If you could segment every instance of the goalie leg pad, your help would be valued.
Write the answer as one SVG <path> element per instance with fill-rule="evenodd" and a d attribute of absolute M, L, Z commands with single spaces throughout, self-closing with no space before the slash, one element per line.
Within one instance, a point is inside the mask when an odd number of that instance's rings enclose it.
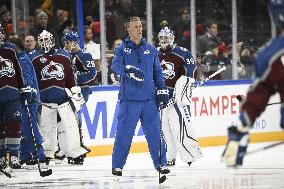
<path fill-rule="evenodd" d="M 175 122 L 176 119 L 178 123 L 178 119 L 177 115 L 172 115 L 176 113 L 175 112 L 173 106 L 170 107 L 163 110 L 162 121 L 162 130 L 164 137 L 166 145 L 166 155 L 168 162 L 171 161 L 176 158 L 178 152 L 176 138 L 175 134 L 172 128 L 174 126 L 169 123 L 171 123 Z M 171 115 L 171 117 L 168 116 Z"/>
<path fill-rule="evenodd" d="M 180 143 L 179 147 L 180 155 L 181 159 L 185 162 L 192 162 L 203 157 L 197 137 L 191 121 L 190 107 L 188 106 L 184 106 L 178 103 L 179 104 L 174 107 L 176 107 L 176 111 L 180 114 L 181 118 L 180 129 Z"/>
<path fill-rule="evenodd" d="M 79 121 L 76 114 L 72 109 L 72 108 L 69 103 L 70 102 L 66 102 L 59 106 L 58 111 L 59 114 L 61 118 L 61 120 L 58 124 L 58 138 L 60 149 L 64 152 L 67 157 L 70 157 L 75 158 L 88 153 L 89 151 L 87 148 L 82 145 L 79 123 Z"/>
<path fill-rule="evenodd" d="M 222 159 L 224 160 L 228 167 L 229 166 L 235 166 L 242 165 L 244 156 L 245 156 L 249 140 L 249 134 L 247 133 L 242 133 L 238 131 L 236 127 L 232 126 L 228 128 L 228 131 L 229 139 L 225 148 Z"/>
<path fill-rule="evenodd" d="M 47 157 L 52 157 L 54 156 L 55 148 L 57 144 L 57 111 L 56 109 L 52 109 L 42 105 L 41 112 L 39 115 L 39 128 L 42 135 L 43 141 L 42 145 L 44 150 Z M 56 107 L 57 105 L 58 104 L 52 103 L 45 103 L 49 106 Z"/>

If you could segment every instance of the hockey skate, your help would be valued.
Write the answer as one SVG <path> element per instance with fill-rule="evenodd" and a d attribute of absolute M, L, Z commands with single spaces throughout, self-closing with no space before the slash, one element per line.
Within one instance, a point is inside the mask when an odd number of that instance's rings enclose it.
<path fill-rule="evenodd" d="M 0 169 L 4 170 L 7 166 L 6 162 L 6 158 L 5 157 L 1 157 L 0 160 Z"/>
<path fill-rule="evenodd" d="M 9 165 L 12 169 L 21 169 L 21 165 L 18 157 L 14 156 L 10 156 L 10 160 Z"/>
<path fill-rule="evenodd" d="M 87 156 L 83 155 L 76 158 L 72 158 L 70 157 L 66 158 L 68 159 L 68 164 L 83 165 L 84 159 L 84 158 Z"/>
<path fill-rule="evenodd" d="M 36 166 L 34 166 L 38 163 L 36 162 L 38 161 L 30 159 L 26 161 L 26 169 L 29 170 L 36 169 Z"/>
<path fill-rule="evenodd" d="M 176 159 L 175 158 L 172 160 L 167 162 L 167 166 L 175 166 Z"/>
<path fill-rule="evenodd" d="M 55 164 L 61 164 L 65 157 L 66 157 L 60 149 L 59 149 L 55 152 L 54 156 Z"/>

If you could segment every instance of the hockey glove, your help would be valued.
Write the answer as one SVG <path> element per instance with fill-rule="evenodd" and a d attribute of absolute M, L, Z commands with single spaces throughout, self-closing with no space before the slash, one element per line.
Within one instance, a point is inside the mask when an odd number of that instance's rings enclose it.
<path fill-rule="evenodd" d="M 144 80 L 144 74 L 142 70 L 136 67 L 130 65 L 126 65 L 124 72 L 125 72 L 128 77 L 140 82 L 143 82 Z"/>
<path fill-rule="evenodd" d="M 222 158 L 229 167 L 234 166 L 234 167 L 242 165 L 244 156 L 245 156 L 248 144 L 249 135 L 248 132 L 241 132 L 234 126 L 232 126 L 228 128 L 228 140 L 226 146 L 222 155 Z"/>
<path fill-rule="evenodd" d="M 85 103 L 85 101 L 81 92 L 81 88 L 79 86 L 75 86 L 73 87 L 69 90 L 68 88 L 65 88 L 65 90 L 68 96 L 70 97 L 73 104 L 74 105 L 77 112 L 81 110 L 82 107 Z"/>
<path fill-rule="evenodd" d="M 169 93 L 168 89 L 164 88 L 166 89 L 161 89 L 157 91 L 157 100 L 158 106 L 161 110 L 162 109 L 166 108 L 169 101 Z"/>
<path fill-rule="evenodd" d="M 29 103 L 34 103 L 37 98 L 36 96 L 37 92 L 37 90 L 33 88 L 30 87 L 32 86 L 28 86 L 24 88 L 19 89 L 21 90 L 21 97 L 23 102 L 27 101 Z"/>

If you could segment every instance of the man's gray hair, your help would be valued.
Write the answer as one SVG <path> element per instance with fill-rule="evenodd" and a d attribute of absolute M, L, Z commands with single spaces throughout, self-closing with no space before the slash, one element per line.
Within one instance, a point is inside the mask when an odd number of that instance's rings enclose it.
<path fill-rule="evenodd" d="M 130 26 L 131 22 L 140 21 L 141 21 L 140 17 L 129 17 L 127 21 L 126 26 L 128 29 Z"/>

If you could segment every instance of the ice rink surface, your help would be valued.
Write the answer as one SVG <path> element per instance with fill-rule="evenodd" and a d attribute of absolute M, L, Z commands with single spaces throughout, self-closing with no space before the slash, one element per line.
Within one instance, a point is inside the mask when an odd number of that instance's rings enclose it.
<path fill-rule="evenodd" d="M 205 157 L 195 162 L 189 167 L 185 163 L 178 159 L 175 167 L 171 168 L 171 172 L 164 184 L 158 185 L 158 173 L 154 170 L 149 153 L 130 154 L 123 172 L 122 178 L 118 181 L 114 181 L 114 177 L 111 174 L 111 156 L 104 156 L 91 158 L 87 158 L 83 166 L 72 166 L 65 163 L 57 164 L 52 163 L 50 167 L 53 169 L 53 174 L 48 177 L 40 177 L 37 169 L 35 170 L 26 170 L 22 169 L 18 171 L 13 172 L 13 177 L 9 178 L 0 173 L 0 188 L 11 188 L 15 189 L 22 188 L 46 188 L 61 189 L 66 188 L 70 189 L 77 188 L 108 189 L 109 188 L 122 189 L 143 188 L 147 189 L 156 188 L 170 188 L 177 189 L 181 188 L 196 189 L 277 189 L 284 188 L 284 144 L 272 148 L 248 155 L 245 159 L 244 166 L 240 168 L 228 168 L 219 160 L 224 147 L 213 147 L 201 148 Z M 272 143 L 250 144 L 248 151 L 257 149 Z"/>

